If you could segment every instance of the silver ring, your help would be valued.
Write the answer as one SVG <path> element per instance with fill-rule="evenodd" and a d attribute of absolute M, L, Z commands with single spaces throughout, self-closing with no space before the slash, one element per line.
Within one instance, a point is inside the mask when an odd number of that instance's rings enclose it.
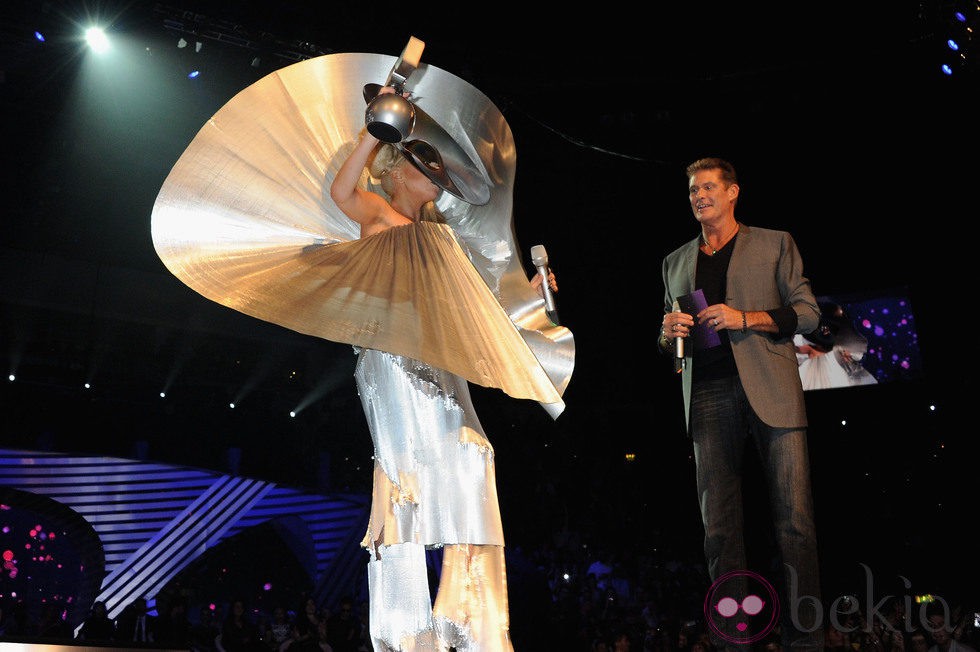
<path fill-rule="evenodd" d="M 713 325 L 717 326 L 718 325 L 718 321 L 717 319 L 713 319 L 712 321 Z"/>

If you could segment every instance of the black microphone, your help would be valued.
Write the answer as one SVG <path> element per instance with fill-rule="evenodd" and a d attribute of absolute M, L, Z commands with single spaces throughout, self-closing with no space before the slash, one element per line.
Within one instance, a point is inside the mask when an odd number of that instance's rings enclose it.
<path fill-rule="evenodd" d="M 684 339 L 680 336 L 675 336 L 675 371 L 680 372 L 686 367 L 686 360 L 684 350 Z M 673 312 L 678 313 L 682 311 L 676 298 L 673 302 L 672 307 Z"/>
<path fill-rule="evenodd" d="M 531 248 L 531 254 L 532 262 L 537 269 L 542 278 L 542 288 L 545 301 L 546 313 L 551 321 L 556 326 L 560 325 L 554 297 L 549 286 L 549 282 L 548 255 L 543 245 L 536 245 Z"/>

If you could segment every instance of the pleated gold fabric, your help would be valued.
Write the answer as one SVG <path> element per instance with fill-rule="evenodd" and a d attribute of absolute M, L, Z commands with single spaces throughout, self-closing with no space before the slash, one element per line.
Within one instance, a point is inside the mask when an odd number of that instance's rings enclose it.
<path fill-rule="evenodd" d="M 561 398 L 572 373 L 575 343 L 568 329 L 550 324 L 541 299 L 530 287 L 513 236 L 511 205 L 516 154 L 510 130 L 501 114 L 485 96 L 463 80 L 437 68 L 423 65 L 412 76 L 414 98 L 480 166 L 492 190 L 490 202 L 476 207 L 446 193 L 436 202 L 448 223 L 409 225 L 358 241 L 358 226 L 339 211 L 329 196 L 329 183 L 364 124 L 363 84 L 383 80 L 396 59 L 385 55 L 348 53 L 327 55 L 288 66 L 267 76 L 236 95 L 203 126 L 168 175 L 153 206 L 151 228 L 155 249 L 166 267 L 184 283 L 207 298 L 244 313 L 313 336 L 407 356 L 516 397 L 539 401 L 554 418 L 565 408 Z M 375 190 L 378 182 L 364 173 L 364 185 Z"/>

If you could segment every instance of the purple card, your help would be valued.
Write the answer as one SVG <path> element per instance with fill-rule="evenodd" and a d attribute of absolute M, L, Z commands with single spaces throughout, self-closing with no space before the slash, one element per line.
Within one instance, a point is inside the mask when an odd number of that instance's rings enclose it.
<path fill-rule="evenodd" d="M 721 345 L 720 337 L 708 321 L 703 324 L 697 324 L 692 328 L 690 338 L 693 342 L 694 350 L 702 350 Z M 708 306 L 702 289 L 698 289 L 689 294 L 677 297 L 678 304 L 682 312 L 695 316 Z"/>

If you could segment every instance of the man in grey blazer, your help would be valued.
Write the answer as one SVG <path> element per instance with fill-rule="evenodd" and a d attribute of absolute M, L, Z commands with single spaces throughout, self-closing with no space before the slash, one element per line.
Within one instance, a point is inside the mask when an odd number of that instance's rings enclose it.
<path fill-rule="evenodd" d="M 768 632 L 753 631 L 739 620 L 760 613 L 752 607 L 780 607 L 782 646 L 796 650 L 823 650 L 820 582 L 806 435 L 807 415 L 792 335 L 814 331 L 819 323 L 820 311 L 793 237 L 787 232 L 748 226 L 735 220 L 735 208 L 740 190 L 733 165 L 721 159 L 706 157 L 687 166 L 690 204 L 701 229 L 698 236 L 664 257 L 665 314 L 659 341 L 660 351 L 674 356 L 681 375 L 686 427 L 693 442 L 698 496 L 705 531 L 704 550 L 713 586 L 715 609 L 707 613 L 717 646 L 742 649 Z M 742 482 L 743 458 L 749 436 L 760 454 L 770 497 L 774 530 L 783 572 L 780 577 L 766 578 L 748 571 L 744 541 Z M 774 580 L 776 595 L 764 596 L 768 580 Z M 695 291 L 703 292 L 703 302 L 691 301 Z M 762 598 L 762 602 L 743 599 L 752 595 Z"/>

